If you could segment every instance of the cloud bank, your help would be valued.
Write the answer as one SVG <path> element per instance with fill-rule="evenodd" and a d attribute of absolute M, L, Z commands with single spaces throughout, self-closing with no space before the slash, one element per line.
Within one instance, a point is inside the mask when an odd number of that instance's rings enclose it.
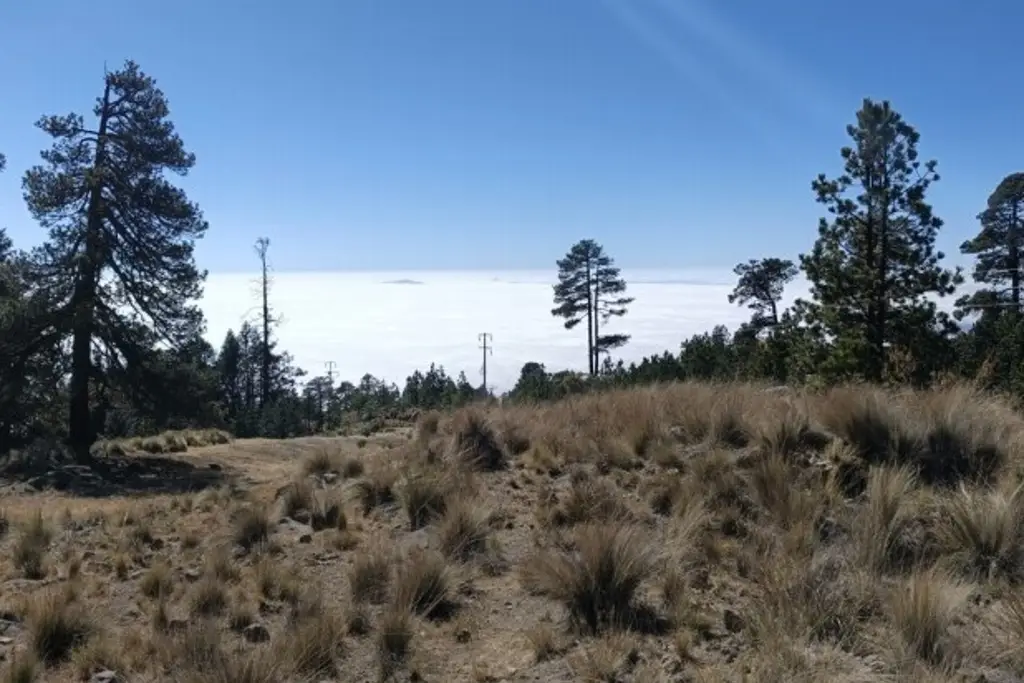
<path fill-rule="evenodd" d="M 525 361 L 538 361 L 553 369 L 583 369 L 586 365 L 585 330 L 566 330 L 550 313 L 555 272 L 541 271 L 496 272 L 375 272 L 275 273 L 270 301 L 281 322 L 277 331 L 280 347 L 290 352 L 298 365 L 313 375 L 323 374 L 326 361 L 334 360 L 339 377 L 355 382 L 366 372 L 401 385 L 415 369 L 426 369 L 431 362 L 443 365 L 452 376 L 463 370 L 472 383 L 480 383 L 481 353 L 476 336 L 482 331 L 493 334 L 494 353 L 488 360 L 488 383 L 497 390 L 512 388 Z M 678 350 L 681 341 L 721 323 L 733 328 L 748 318 L 748 311 L 727 302 L 735 278 L 729 270 L 652 270 L 622 271 L 635 302 L 624 318 L 610 322 L 607 330 L 632 334 L 631 343 L 616 353 L 629 362 L 654 353 Z M 202 305 L 208 321 L 208 338 L 218 349 L 228 329 L 237 329 L 245 319 L 254 320 L 258 312 L 258 287 L 256 274 L 210 274 Z M 789 300 L 806 293 L 806 285 L 796 282 L 787 292 Z M 417 286 L 396 286 L 395 282 L 416 282 Z"/>

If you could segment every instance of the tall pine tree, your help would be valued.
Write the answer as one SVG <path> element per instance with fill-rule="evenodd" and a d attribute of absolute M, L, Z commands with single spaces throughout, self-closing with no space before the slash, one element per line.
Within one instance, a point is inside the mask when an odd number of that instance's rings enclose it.
<path fill-rule="evenodd" d="M 195 163 L 194 155 L 187 153 L 170 120 L 167 101 L 154 80 L 129 60 L 121 70 L 105 75 L 103 91 L 93 110 L 95 127 L 88 127 L 82 114 L 43 117 L 36 125 L 55 139 L 52 147 L 41 154 L 45 164 L 28 170 L 23 182 L 26 201 L 33 216 L 49 231 L 49 238 L 35 256 L 50 289 L 59 292 L 64 326 L 71 337 L 71 367 L 68 438 L 78 457 L 86 461 L 95 432 L 90 409 L 90 384 L 96 377 L 92 356 L 96 345 L 117 360 L 138 357 L 141 346 L 157 339 L 174 347 L 194 339 L 202 328 L 202 315 L 193 302 L 200 296 L 205 273 L 196 268 L 193 257 L 194 240 L 201 238 L 208 227 L 198 207 L 164 177 L 167 171 L 184 176 Z"/>
<path fill-rule="evenodd" d="M 958 317 L 975 313 L 1009 311 L 1017 316 L 1021 310 L 1021 268 L 1022 246 L 1021 241 L 1024 236 L 1024 173 L 1013 173 L 1003 179 L 989 197 L 986 209 L 977 216 L 981 226 L 980 232 L 973 238 L 964 242 L 960 248 L 962 253 L 977 257 L 972 278 L 982 287 L 975 292 L 958 300 Z"/>
<path fill-rule="evenodd" d="M 565 329 L 573 329 L 583 321 L 587 320 L 588 370 L 592 376 L 598 373 L 600 355 L 627 343 L 630 337 L 625 334 L 600 334 L 600 327 L 614 317 L 620 317 L 626 314 L 628 305 L 633 302 L 633 298 L 625 296 L 626 285 L 612 259 L 605 252 L 602 246 L 592 239 L 585 239 L 574 245 L 564 258 L 557 261 L 559 282 L 553 286 L 555 307 L 552 311 L 553 316 L 563 318 Z"/>
<path fill-rule="evenodd" d="M 920 162 L 917 149 L 920 134 L 885 102 L 878 103 L 865 98 L 855 124 L 846 127 L 853 144 L 841 150 L 846 172 L 832 180 L 822 174 L 812 183 L 818 202 L 826 206 L 831 218 L 820 219 L 818 238 L 811 252 L 800 256 L 801 264 L 811 284 L 812 302 L 800 302 L 809 322 L 818 327 L 834 344 L 829 370 L 843 374 L 858 374 L 869 380 L 880 381 L 886 376 L 887 346 L 894 345 L 904 349 L 919 348 L 920 343 L 933 341 L 948 323 L 927 295 L 950 295 L 961 280 L 960 273 L 940 266 L 944 255 L 935 248 L 936 237 L 942 223 L 924 197 L 931 183 L 937 180 L 936 161 Z"/>

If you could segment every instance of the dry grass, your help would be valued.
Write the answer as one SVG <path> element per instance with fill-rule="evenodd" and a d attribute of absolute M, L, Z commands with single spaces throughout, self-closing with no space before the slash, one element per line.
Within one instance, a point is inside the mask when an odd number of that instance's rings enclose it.
<path fill-rule="evenodd" d="M 117 445 L 134 457 L 175 451 L 182 462 L 219 463 L 229 477 L 226 486 L 187 494 L 87 499 L 50 491 L 30 494 L 5 489 L 0 519 L 0 631 L 0 681 L 85 680 L 106 667 L 125 680 L 213 683 L 350 680 L 720 681 L 992 681 L 1024 676 L 1024 488 L 1024 420 L 1010 404 L 966 386 L 924 391 L 850 386 L 821 391 L 777 390 L 755 385 L 686 383 L 582 396 L 536 406 L 480 405 L 453 413 L 423 412 L 414 428 L 354 437 L 237 441 L 196 433 L 164 434 Z"/>
<path fill-rule="evenodd" d="M 630 525 L 587 525 L 578 529 L 574 539 L 574 548 L 556 548 L 543 551 L 533 557 L 523 568 L 522 578 L 526 586 L 538 593 L 549 596 L 563 603 L 574 625 L 584 631 L 593 634 L 612 627 L 627 627 L 633 625 L 640 613 L 633 601 L 642 582 L 650 576 L 654 568 L 653 545 L 638 527 Z"/>
<path fill-rule="evenodd" d="M 96 627 L 84 605 L 76 600 L 72 592 L 67 590 L 50 589 L 31 598 L 26 606 L 25 617 L 31 651 L 46 665 L 52 665 L 68 659 L 75 648 L 85 643 L 91 635 L 95 633 Z"/>

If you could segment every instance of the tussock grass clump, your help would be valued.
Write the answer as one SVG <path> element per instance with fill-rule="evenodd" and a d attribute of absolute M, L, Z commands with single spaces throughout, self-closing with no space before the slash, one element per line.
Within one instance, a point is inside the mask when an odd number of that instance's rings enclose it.
<path fill-rule="evenodd" d="M 453 421 L 453 433 L 451 449 L 455 460 L 473 469 L 484 471 L 495 471 L 507 468 L 508 458 L 497 432 L 484 413 L 477 410 L 470 409 L 457 414 Z"/>
<path fill-rule="evenodd" d="M 293 480 L 289 485 L 279 492 L 279 498 L 281 502 L 281 511 L 284 516 L 294 518 L 301 512 L 311 510 L 315 504 L 315 491 L 313 485 L 306 477 Z"/>
<path fill-rule="evenodd" d="M 934 665 L 949 663 L 956 654 L 949 631 L 955 616 L 969 594 L 968 588 L 936 572 L 931 571 L 914 574 L 904 585 L 895 589 L 891 603 L 892 621 L 907 647 L 922 660 Z"/>
<path fill-rule="evenodd" d="M 440 424 L 441 416 L 439 412 L 433 410 L 429 410 L 421 413 L 417 418 L 414 429 L 414 437 L 416 441 L 424 444 L 438 434 Z"/>
<path fill-rule="evenodd" d="M 472 501 L 460 500 L 448 506 L 438 526 L 438 536 L 440 549 L 447 557 L 464 561 L 487 551 L 491 531 L 489 514 Z"/>
<path fill-rule="evenodd" d="M 268 557 L 262 557 L 255 567 L 255 582 L 260 595 L 271 600 L 282 600 L 286 602 L 294 602 L 302 590 L 297 571 L 282 566 Z"/>
<path fill-rule="evenodd" d="M 978 491 L 962 487 L 958 491 L 941 500 L 939 505 L 941 523 L 938 527 L 938 543 L 945 560 L 953 570 L 969 579 L 983 581 L 1003 578 L 1015 583 L 1024 579 L 1024 487 L 1018 487 L 1012 491 L 988 490 Z"/>
<path fill-rule="evenodd" d="M 115 643 L 113 639 L 108 636 L 98 636 L 90 639 L 72 650 L 70 656 L 71 669 L 75 671 L 79 680 L 88 682 L 95 673 L 105 670 L 124 671 L 125 658 Z"/>
<path fill-rule="evenodd" d="M 0 671 L 0 683 L 33 683 L 38 680 L 41 673 L 42 666 L 34 654 L 30 652 L 21 652 L 12 654 L 11 659 Z"/>
<path fill-rule="evenodd" d="M 392 606 L 385 611 L 378 624 L 378 634 L 376 644 L 376 651 L 381 680 L 389 680 L 406 665 L 410 655 L 412 642 L 414 636 L 412 615 L 408 609 L 404 609 L 398 606 Z"/>
<path fill-rule="evenodd" d="M 365 466 L 362 460 L 358 458 L 351 457 L 346 459 L 342 462 L 341 471 L 342 476 L 348 479 L 360 477 L 365 473 Z"/>
<path fill-rule="evenodd" d="M 905 428 L 906 416 L 890 395 L 879 389 L 864 386 L 854 387 L 837 387 L 827 393 L 816 405 L 817 417 L 828 431 L 853 447 L 860 458 L 872 464 L 905 463 L 912 461 L 917 447 L 917 436 Z"/>
<path fill-rule="evenodd" d="M 193 614 L 203 617 L 218 616 L 223 613 L 228 604 L 227 592 L 224 585 L 213 576 L 207 575 L 195 584 L 191 596 L 191 609 Z"/>
<path fill-rule="evenodd" d="M 235 563 L 227 547 L 223 545 L 218 545 L 210 550 L 207 554 L 205 559 L 204 574 L 221 582 L 233 582 L 238 581 L 241 575 L 240 569 Z"/>
<path fill-rule="evenodd" d="M 401 490 L 401 500 L 408 517 L 411 530 L 416 530 L 426 526 L 444 514 L 448 506 L 449 499 L 453 493 L 453 488 L 449 478 L 444 473 L 420 472 L 409 476 L 405 481 Z"/>
<path fill-rule="evenodd" d="M 532 648 L 536 662 L 541 663 L 554 658 L 564 653 L 566 649 L 566 645 L 563 641 L 561 636 L 550 623 L 543 622 L 536 625 L 526 631 L 525 635 Z"/>
<path fill-rule="evenodd" d="M 362 507 L 364 514 L 368 514 L 377 507 L 393 505 L 397 500 L 394 492 L 394 488 L 398 478 L 397 472 L 391 468 L 375 468 L 367 471 L 363 477 L 355 485 L 355 493 Z"/>
<path fill-rule="evenodd" d="M 341 501 L 333 495 L 327 492 L 318 492 L 313 498 L 313 506 L 310 512 L 310 524 L 314 531 L 319 531 L 327 529 L 334 529 L 343 530 L 347 528 L 347 519 Z"/>
<path fill-rule="evenodd" d="M 915 523 L 921 502 L 917 492 L 917 476 L 909 466 L 895 467 L 871 467 L 864 500 L 853 525 L 858 560 L 861 565 L 875 572 L 880 572 L 890 569 L 905 569 L 919 562 L 929 549 L 925 547 L 926 539 L 914 535 Z"/>
<path fill-rule="evenodd" d="M 174 587 L 174 581 L 173 572 L 169 564 L 163 560 L 158 560 L 152 564 L 143 576 L 140 582 L 140 590 L 144 596 L 155 599 L 170 595 L 173 591 Z"/>
<path fill-rule="evenodd" d="M 569 526 L 591 521 L 612 521 L 633 519 L 635 515 L 624 499 L 620 490 L 609 479 L 593 478 L 584 474 L 574 479 L 568 492 L 559 500 L 550 501 L 541 508 L 541 516 L 549 523 L 556 526 Z"/>
<path fill-rule="evenodd" d="M 841 647 L 852 647 L 869 621 L 879 613 L 882 602 L 878 593 L 877 579 L 871 574 L 852 565 L 841 555 L 828 553 L 806 558 L 785 556 L 780 547 L 771 551 L 778 559 L 764 563 L 756 569 L 758 591 L 749 622 L 751 633 L 760 646 L 771 647 L 787 638 L 800 639 L 807 637 L 817 642 L 834 644 Z"/>
<path fill-rule="evenodd" d="M 349 574 L 349 584 L 353 602 L 357 604 L 364 603 L 380 604 L 386 601 L 391 580 L 392 556 L 378 546 L 356 556 Z"/>
<path fill-rule="evenodd" d="M 239 509 L 235 516 L 234 524 L 233 537 L 235 544 L 248 551 L 265 543 L 269 540 L 273 525 L 270 514 L 265 508 L 250 505 Z"/>
<path fill-rule="evenodd" d="M 430 619 L 443 619 L 450 615 L 454 609 L 452 572 L 443 555 L 432 551 L 416 551 L 409 554 L 398 569 L 393 589 L 392 604 L 395 608 L 402 609 L 419 614 Z"/>
<path fill-rule="evenodd" d="M 347 623 L 335 610 L 323 607 L 292 626 L 287 643 L 288 658 L 293 664 L 295 669 L 299 674 L 310 677 L 332 677 L 336 675 L 338 665 L 345 653 L 344 638 L 347 632 Z"/>
<path fill-rule="evenodd" d="M 20 528 L 13 550 L 12 559 L 15 565 L 27 579 L 43 579 L 46 574 L 45 560 L 48 549 L 53 536 L 53 532 L 50 526 L 43 517 L 42 512 L 37 510 L 31 518 Z"/>
<path fill-rule="evenodd" d="M 95 633 L 96 629 L 84 607 L 74 599 L 74 595 L 70 591 L 50 589 L 30 598 L 27 604 L 25 616 L 30 645 L 33 651 L 45 665 L 51 665 L 68 660 L 73 649 L 85 643 Z"/>
<path fill-rule="evenodd" d="M 340 469 L 340 461 L 337 454 L 325 448 L 320 448 L 314 453 L 305 458 L 302 465 L 303 472 L 307 475 L 321 475 L 329 473 L 337 473 Z"/>
<path fill-rule="evenodd" d="M 634 599 L 641 583 L 654 573 L 653 545 L 638 526 L 623 524 L 589 524 L 579 527 L 575 536 L 576 549 L 550 548 L 535 555 L 522 567 L 521 580 L 528 589 L 561 601 L 565 606 L 574 625 L 585 633 L 596 634 L 608 629 L 629 626 L 637 615 Z"/>
<path fill-rule="evenodd" d="M 959 482 L 991 483 L 999 469 L 1015 455 L 1020 455 L 1021 449 L 1020 437 L 1024 420 L 1004 403 L 971 387 L 957 386 L 943 391 L 923 392 L 917 394 L 911 406 L 919 430 L 923 433 L 919 436 L 915 464 L 923 481 L 940 486 L 956 486 Z"/>

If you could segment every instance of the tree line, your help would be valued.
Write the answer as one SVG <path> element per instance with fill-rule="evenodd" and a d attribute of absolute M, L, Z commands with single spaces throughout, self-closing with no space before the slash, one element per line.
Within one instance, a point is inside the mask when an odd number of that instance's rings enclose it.
<path fill-rule="evenodd" d="M 355 384 L 324 375 L 309 378 L 277 344 L 267 268 L 269 241 L 256 242 L 262 277 L 260 315 L 227 334 L 218 350 L 204 340 L 205 322 L 197 303 L 207 274 L 194 263 L 194 246 L 209 228 L 200 208 L 173 181 L 196 164 L 169 118 L 169 104 L 155 80 L 130 61 L 106 76 L 90 117 L 77 113 L 44 116 L 35 124 L 52 138 L 39 163 L 23 173 L 22 186 L 27 207 L 46 235 L 39 247 L 19 251 L 0 229 L 0 454 L 39 439 L 61 439 L 86 463 L 96 439 L 153 433 L 164 429 L 220 426 L 240 436 L 286 437 L 342 428 L 355 422 L 407 416 L 414 410 L 451 407 L 489 396 L 487 391 L 436 366 L 411 374 L 403 388 L 368 374 Z M 961 271 L 944 267 L 934 242 L 942 223 L 925 199 L 930 184 L 938 180 L 935 162 L 918 160 L 918 133 L 887 104 L 865 100 L 848 132 L 852 143 L 841 151 L 844 169 L 835 179 L 820 175 L 811 186 L 827 212 L 811 250 L 794 260 L 771 258 L 740 263 L 730 302 L 751 308 L 751 319 L 732 334 L 721 326 L 683 342 L 679 350 L 627 365 L 610 354 L 630 341 L 628 334 L 607 329 L 633 303 L 618 269 L 596 240 L 581 240 L 559 261 L 552 313 L 571 330 L 586 328 L 587 373 L 549 372 L 540 363 L 525 363 L 510 400 L 543 399 L 596 388 L 679 379 L 769 379 L 785 383 L 832 382 L 854 379 L 927 384 L 948 373 L 981 378 L 995 389 L 1024 392 L 1021 355 L 1019 234 L 1024 213 L 1024 174 L 1012 174 L 997 186 L 979 217 L 981 231 L 960 250 L 975 257 L 976 291 L 957 300 L 953 318 L 938 310 L 934 298 L 951 295 L 964 280 Z M 811 284 L 810 297 L 781 310 L 783 290 L 801 270 Z"/>
<path fill-rule="evenodd" d="M 919 157 L 920 134 L 887 102 L 864 100 L 847 132 L 851 143 L 840 150 L 843 171 L 833 178 L 822 173 L 810 183 L 817 202 L 826 208 L 811 248 L 793 260 L 775 257 L 751 260 L 734 267 L 737 282 L 728 302 L 750 308 L 752 318 L 731 334 L 723 325 L 683 342 L 678 354 L 667 353 L 627 365 L 598 357 L 630 339 L 625 333 L 599 337 L 597 324 L 623 315 L 631 299 L 624 296 L 625 286 L 602 247 L 591 240 L 580 241 L 559 263 L 559 282 L 554 286 L 555 314 L 571 329 L 587 319 L 588 373 L 550 372 L 537 363 L 525 364 L 512 395 L 527 399 L 552 398 L 597 387 L 686 379 L 726 380 L 747 379 L 822 385 L 858 380 L 924 386 L 948 377 L 969 378 L 993 390 L 1024 396 L 1024 329 L 1021 318 L 1021 238 L 1024 233 L 1024 173 L 1010 173 L 995 186 L 978 216 L 979 232 L 960 246 L 961 253 L 974 258 L 973 291 L 956 298 L 951 316 L 938 309 L 937 300 L 954 295 L 966 279 L 960 268 L 944 266 L 945 255 L 935 247 L 943 222 L 926 199 L 930 186 L 939 180 L 936 161 Z M 782 309 L 783 290 L 802 272 L 810 286 L 809 295 Z"/>

